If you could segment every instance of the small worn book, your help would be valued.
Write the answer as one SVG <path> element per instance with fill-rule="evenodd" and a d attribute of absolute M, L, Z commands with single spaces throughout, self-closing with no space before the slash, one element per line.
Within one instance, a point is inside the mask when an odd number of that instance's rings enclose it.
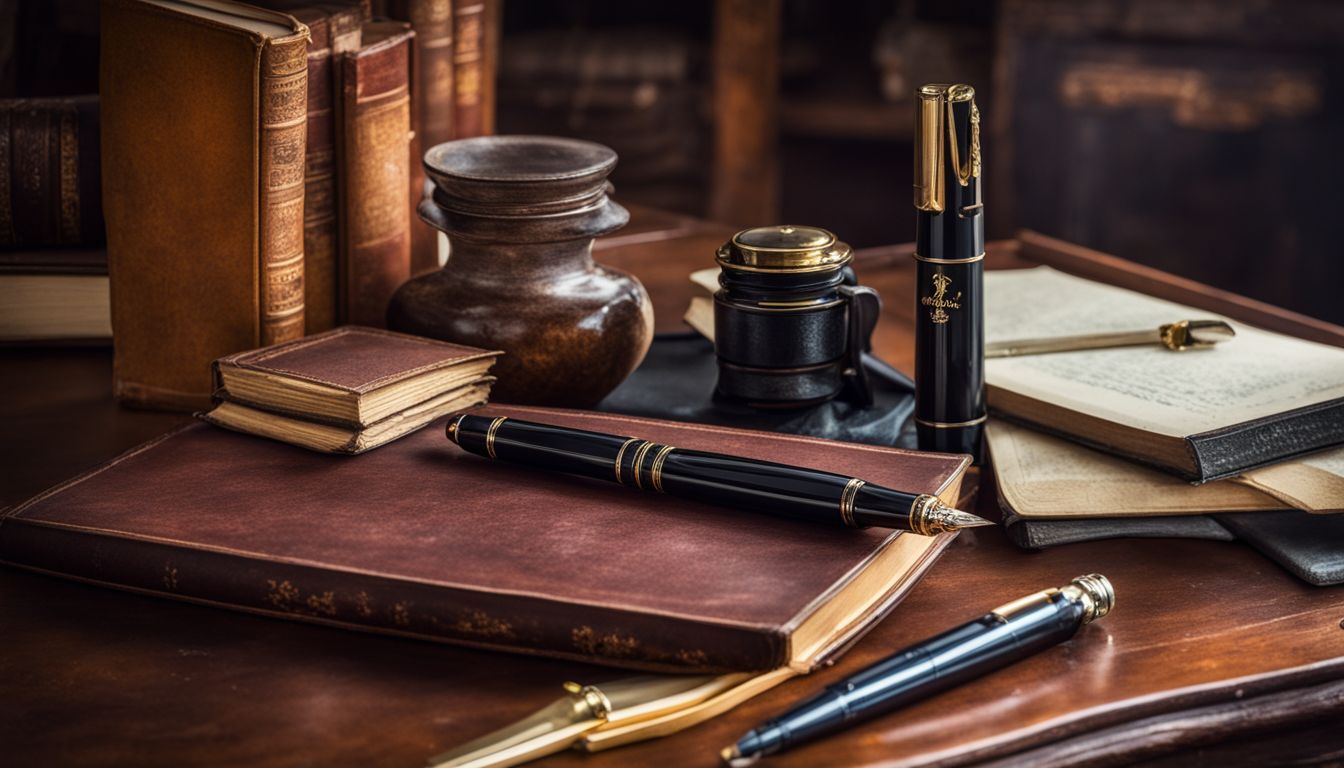
<path fill-rule="evenodd" d="M 442 421 L 376 451 L 340 459 L 195 423 L 162 437 L 12 509 L 0 519 L 0 562 L 82 581 L 276 617 L 516 652 L 667 671 L 809 670 L 843 651 L 903 598 L 951 540 L 886 530 L 833 527 L 755 514 L 481 458 L 461 450 L 445 438 Z M 491 407 L 488 413 L 841 472 L 892 487 L 926 491 L 954 504 L 968 463 L 965 456 L 904 451 L 804 437 L 577 411 L 522 407 Z"/>
<path fill-rule="evenodd" d="M 374 448 L 423 426 L 435 418 L 485 402 L 493 379 L 485 374 L 500 353 L 377 329 L 346 326 L 300 340 L 220 358 L 214 365 L 218 405 L 201 417 L 212 424 L 324 451 L 354 453 Z"/>
<path fill-rule="evenodd" d="M 1199 482 L 1235 475 L 1254 468 L 1344 444 L 1344 350 L 1231 322 L 1237 336 L 1211 348 L 1173 352 L 1157 345 L 996 358 L 986 361 L 987 398 L 991 411 Z M 1045 266 L 1032 269 L 987 272 L 985 276 L 985 330 L 988 343 L 1117 331 L 1154 330 L 1163 324 L 1196 319 L 1223 319 L 1216 314 L 1058 272 Z"/>

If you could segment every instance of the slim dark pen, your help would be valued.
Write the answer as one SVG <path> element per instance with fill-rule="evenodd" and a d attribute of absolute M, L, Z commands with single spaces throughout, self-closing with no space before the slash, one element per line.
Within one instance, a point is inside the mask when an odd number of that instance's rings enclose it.
<path fill-rule="evenodd" d="M 1099 573 L 1077 577 L 1067 585 L 1029 595 L 995 609 L 977 619 L 894 654 L 850 678 L 833 685 L 783 715 L 753 729 L 719 754 L 723 760 L 736 768 L 753 763 L 760 758 L 837 731 L 979 677 L 1071 638 L 1081 626 L 1104 616 L 1114 608 L 1115 594 L 1110 582 Z"/>
<path fill-rule="evenodd" d="M 449 438 L 465 450 L 488 458 L 614 482 L 639 489 L 723 506 L 857 528 L 872 526 L 900 529 L 926 535 L 993 524 L 989 521 L 946 505 L 933 494 L 939 489 L 895 490 L 836 473 L 721 454 L 682 449 L 634 438 L 511 419 L 467 414 L 451 419 L 446 430 Z"/>

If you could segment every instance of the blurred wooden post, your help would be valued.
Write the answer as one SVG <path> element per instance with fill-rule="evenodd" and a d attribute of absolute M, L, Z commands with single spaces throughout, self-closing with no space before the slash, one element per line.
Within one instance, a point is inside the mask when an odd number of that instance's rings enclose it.
<path fill-rule="evenodd" d="M 776 223 L 779 203 L 779 176 L 777 154 L 777 130 L 782 0 L 717 0 L 715 10 L 713 61 L 713 89 L 714 162 L 709 217 L 736 226 L 758 226 Z"/>

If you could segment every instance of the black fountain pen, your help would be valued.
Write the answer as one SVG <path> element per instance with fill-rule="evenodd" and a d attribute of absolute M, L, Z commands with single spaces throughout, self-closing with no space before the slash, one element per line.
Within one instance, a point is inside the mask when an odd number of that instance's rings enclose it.
<path fill-rule="evenodd" d="M 974 679 L 1071 638 L 1081 626 L 1105 616 L 1114 607 L 1115 593 L 1109 581 L 1099 573 L 1079 577 L 1063 587 L 1033 594 L 994 609 L 980 618 L 905 649 L 836 684 L 784 714 L 752 730 L 720 754 L 723 760 L 735 768 L 748 765 L 763 757 L 831 733 Z"/>
<path fill-rule="evenodd" d="M 946 506 L 935 495 L 894 490 L 835 473 L 714 453 L 682 449 L 634 438 L 499 417 L 464 414 L 448 422 L 447 437 L 467 451 L 490 458 L 597 479 L 712 504 L 818 522 L 840 522 L 853 529 L 871 526 L 908 530 L 924 535 L 993 524 L 983 518 Z"/>

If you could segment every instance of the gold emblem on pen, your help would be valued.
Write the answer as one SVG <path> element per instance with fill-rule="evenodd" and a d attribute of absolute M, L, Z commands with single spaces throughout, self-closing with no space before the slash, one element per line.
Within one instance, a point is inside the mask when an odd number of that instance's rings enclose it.
<path fill-rule="evenodd" d="M 934 290 L 932 296 L 925 296 L 920 299 L 920 304 L 931 308 L 930 320 L 937 325 L 949 322 L 950 316 L 947 312 L 948 309 L 957 310 L 961 308 L 962 291 L 958 291 L 949 298 L 948 289 L 953 280 L 941 271 L 933 273 L 932 279 Z"/>

